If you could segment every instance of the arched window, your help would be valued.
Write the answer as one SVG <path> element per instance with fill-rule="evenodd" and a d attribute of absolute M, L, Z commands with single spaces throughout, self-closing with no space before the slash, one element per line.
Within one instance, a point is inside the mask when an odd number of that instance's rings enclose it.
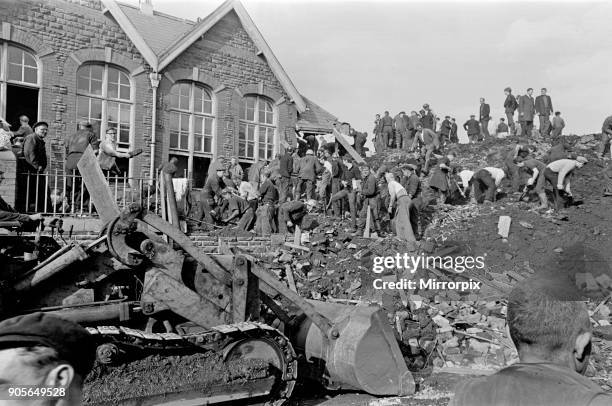
<path fill-rule="evenodd" d="M 178 82 L 173 85 L 170 91 L 169 147 L 172 154 L 179 158 L 179 167 L 187 170 L 187 176 L 193 180 L 193 187 L 203 187 L 208 167 L 212 160 L 214 148 L 213 142 L 215 131 L 215 119 L 212 93 L 207 87 L 195 82 Z"/>
<path fill-rule="evenodd" d="M 118 150 L 127 151 L 130 147 L 130 142 L 132 137 L 133 93 L 129 76 L 126 72 L 108 64 L 88 64 L 80 67 L 77 72 L 77 120 L 88 120 L 93 126 L 96 134 L 100 135 L 105 133 L 108 128 L 114 128 L 117 133 L 117 144 Z"/>
<path fill-rule="evenodd" d="M 238 141 L 238 154 L 240 158 L 255 161 L 259 159 L 273 159 L 275 143 L 276 125 L 276 118 L 272 102 L 262 96 L 250 95 L 244 97 L 240 117 L 240 125 Z"/>
<path fill-rule="evenodd" d="M 170 118 L 170 148 L 176 150 L 211 155 L 213 151 L 213 137 L 214 121 L 212 96 L 209 90 L 204 87 L 193 82 L 181 82 L 172 86 L 170 94 L 170 107 L 172 111 Z"/>
<path fill-rule="evenodd" d="M 34 53 L 28 50 L 11 43 L 4 42 L 0 42 L 0 115 L 12 124 L 12 130 L 16 132 L 19 128 L 19 116 L 26 115 L 30 120 L 31 125 L 38 119 L 38 99 L 40 84 L 40 70 L 39 63 Z"/>

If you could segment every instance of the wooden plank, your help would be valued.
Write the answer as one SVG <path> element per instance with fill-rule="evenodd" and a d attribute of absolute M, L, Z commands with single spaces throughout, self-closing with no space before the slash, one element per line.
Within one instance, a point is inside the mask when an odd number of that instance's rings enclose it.
<path fill-rule="evenodd" d="M 291 290 L 297 293 L 297 288 L 295 282 L 294 275 L 292 269 L 290 265 L 285 265 L 285 271 L 287 278 L 288 285 Z"/>
<path fill-rule="evenodd" d="M 103 224 L 105 224 L 119 216 L 120 212 L 112 195 L 108 184 L 91 147 L 89 145 L 77 165 L 77 166 L 89 193 L 92 201 L 98 213 Z"/>
<path fill-rule="evenodd" d="M 294 244 L 299 246 L 300 244 L 301 246 L 301 231 L 300 227 L 296 224 L 295 226 L 294 239 Z"/>
<path fill-rule="evenodd" d="M 310 249 L 307 247 L 299 245 L 297 245 L 293 243 L 284 243 L 284 246 L 294 249 L 302 250 L 306 252 L 310 252 Z"/>
<path fill-rule="evenodd" d="M 334 130 L 334 135 L 336 139 L 345 149 L 358 164 L 365 163 L 365 161 L 347 141 L 345 140 L 343 135 L 339 133 L 335 128 Z"/>
<path fill-rule="evenodd" d="M 371 209 L 369 205 L 368 204 L 367 212 L 365 229 L 364 230 L 363 237 L 368 238 L 370 237 L 371 217 Z"/>
<path fill-rule="evenodd" d="M 501 216 L 499 217 L 498 228 L 498 234 L 504 238 L 507 238 L 509 234 L 509 231 L 511 223 L 511 217 L 509 216 Z"/>

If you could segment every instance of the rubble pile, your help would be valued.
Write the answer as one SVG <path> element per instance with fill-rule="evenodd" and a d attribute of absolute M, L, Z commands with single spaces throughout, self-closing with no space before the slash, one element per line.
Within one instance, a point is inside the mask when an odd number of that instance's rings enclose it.
<path fill-rule="evenodd" d="M 612 214 L 604 206 L 608 203 L 600 194 L 602 187 L 598 174 L 604 164 L 592 153 L 598 142 L 595 136 L 569 137 L 575 151 L 589 158 L 589 164 L 580 170 L 572 182 L 574 194 L 583 201 L 563 211 L 542 213 L 535 210 L 536 203 L 518 201 L 512 196 L 504 196 L 492 205 L 439 205 L 424 212 L 421 225 L 425 232 L 421 241 L 410 245 L 393 237 L 379 238 L 351 237 L 348 222 L 321 216 L 317 217 L 319 224 L 303 236 L 300 245 L 287 244 L 272 251 L 258 254 L 266 259 L 265 266 L 305 298 L 360 305 L 379 304 L 388 312 L 389 319 L 405 346 L 403 351 L 412 370 L 431 367 L 446 368 L 497 369 L 518 360 L 515 349 L 506 332 L 506 297 L 514 284 L 541 270 L 567 270 L 569 277 L 576 287 L 589 294 L 593 325 L 602 333 L 594 340 L 593 359 L 588 374 L 595 377 L 606 388 L 610 388 L 607 373 L 612 363 L 612 332 L 603 329 L 610 327 L 610 306 L 601 301 L 612 292 L 612 279 L 608 264 L 612 263 L 612 252 L 609 248 Z M 394 256 L 398 253 L 438 256 L 484 256 L 485 267 L 464 272 L 459 276 L 451 270 L 437 266 L 421 268 L 411 275 L 400 269 L 386 270 L 379 274 L 373 272 L 374 257 Z M 481 290 L 462 292 L 447 290 L 375 290 L 372 283 L 377 277 L 387 281 L 396 281 L 402 278 L 448 280 L 476 280 L 481 282 Z M 458 164 L 464 168 L 474 169 L 486 165 L 499 165 L 513 144 L 508 140 L 495 140 L 484 144 L 456 146 Z M 374 165 L 395 165 L 407 157 L 404 152 L 391 152 L 368 158 Z M 536 147 L 536 156 L 543 156 L 551 145 L 541 142 L 532 142 Z M 500 217 L 509 217 L 510 223 L 505 235 L 499 235 Z M 600 261 L 603 267 L 593 267 L 593 261 Z"/>

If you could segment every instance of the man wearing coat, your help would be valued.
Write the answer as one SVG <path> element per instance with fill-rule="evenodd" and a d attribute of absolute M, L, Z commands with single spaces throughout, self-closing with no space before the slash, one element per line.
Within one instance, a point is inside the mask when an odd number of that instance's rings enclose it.
<path fill-rule="evenodd" d="M 541 91 L 541 95 L 535 99 L 535 109 L 538 114 L 539 118 L 539 132 L 542 137 L 550 135 L 551 130 L 550 115 L 554 112 L 551 99 L 547 94 L 547 89 L 542 87 Z"/>
<path fill-rule="evenodd" d="M 307 199 L 314 199 L 315 196 L 314 189 L 317 174 L 321 171 L 321 165 L 315 156 L 313 151 L 309 149 L 304 157 L 300 160 L 298 173 L 299 179 L 297 188 L 298 192 L 296 199 L 300 195 L 304 182 L 306 185 L 306 191 Z"/>
<path fill-rule="evenodd" d="M 398 150 L 404 148 L 402 149 L 407 149 L 407 143 L 409 142 L 408 131 L 408 124 L 409 126 L 408 118 L 403 110 L 394 118 L 395 130 L 395 135 L 396 147 Z"/>
<path fill-rule="evenodd" d="M 481 129 L 480 133 L 482 137 L 489 138 L 490 135 L 488 129 L 488 125 L 490 118 L 490 108 L 489 104 L 485 103 L 485 99 L 480 97 L 480 117 L 479 117 Z"/>
<path fill-rule="evenodd" d="M 527 137 L 531 135 L 533 128 L 533 122 L 535 114 L 535 102 L 532 96 L 533 92 L 533 88 L 527 88 L 527 95 L 520 96 L 519 101 L 519 121 L 521 125 L 522 133 L 520 134 L 524 137 Z"/>
<path fill-rule="evenodd" d="M 475 120 L 475 115 L 470 115 L 470 119 L 464 123 L 463 127 L 464 129 L 467 133 L 469 140 L 470 143 L 475 143 L 480 133 L 480 126 L 479 122 Z"/>
<path fill-rule="evenodd" d="M 512 95 L 512 91 L 510 87 L 506 87 L 504 91 L 506 98 L 504 102 L 504 108 L 507 119 L 508 120 L 508 124 L 513 135 L 516 134 L 516 129 L 514 119 L 514 113 L 518 106 L 518 103 L 514 95 Z"/>

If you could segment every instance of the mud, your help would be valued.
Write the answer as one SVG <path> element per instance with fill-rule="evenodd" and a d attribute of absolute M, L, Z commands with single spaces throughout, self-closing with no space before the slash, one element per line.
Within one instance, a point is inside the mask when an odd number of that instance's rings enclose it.
<path fill-rule="evenodd" d="M 224 363 L 220 355 L 209 353 L 199 353 L 185 356 L 166 356 L 154 355 L 125 364 L 113 367 L 105 365 L 96 364 L 90 374 L 85 378 L 83 393 L 83 403 L 90 405 L 116 405 L 127 400 L 191 390 L 205 389 L 217 384 L 224 384 L 232 382 L 244 382 L 268 376 L 268 364 L 260 360 L 236 360 Z"/>

